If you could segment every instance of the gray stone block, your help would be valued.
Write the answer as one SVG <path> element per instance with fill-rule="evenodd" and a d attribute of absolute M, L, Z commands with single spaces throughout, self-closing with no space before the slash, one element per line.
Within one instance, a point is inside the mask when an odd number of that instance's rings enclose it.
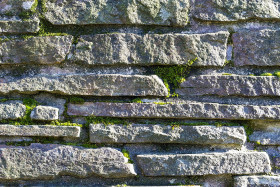
<path fill-rule="evenodd" d="M 124 157 L 122 152 L 112 148 L 86 149 L 85 148 L 68 146 L 52 145 L 33 145 L 30 147 L 14 147 L 0 148 L 0 179 L 5 180 L 12 180 L 21 179 L 25 180 L 30 179 L 51 179 L 63 175 L 71 175 L 77 177 L 84 178 L 94 174 L 101 177 L 110 178 L 116 178 L 131 177 L 136 175 L 132 164 L 127 163 L 128 159 Z"/>
<path fill-rule="evenodd" d="M 278 176 L 237 176 L 239 177 L 234 177 L 234 187 L 249 187 L 247 186 L 254 187 L 260 186 L 271 187 L 275 187 L 280 186 L 280 177 Z"/>
<path fill-rule="evenodd" d="M 50 121 L 54 120 L 58 120 L 59 114 L 59 109 L 54 107 L 46 106 L 38 106 L 34 108 L 31 112 L 31 119 L 35 120 Z"/>
<path fill-rule="evenodd" d="M 263 152 L 229 152 L 227 153 L 212 153 L 198 154 L 158 155 L 138 155 L 137 158 L 139 165 L 143 172 L 145 176 L 180 176 L 203 175 L 209 175 L 232 174 L 239 175 L 243 174 L 247 174 L 268 173 L 271 171 L 270 161 L 268 155 Z"/>
<path fill-rule="evenodd" d="M 115 65 L 119 64 L 152 65 L 181 65 L 197 58 L 193 66 L 223 66 L 226 59 L 226 53 L 227 49 L 226 45 L 229 36 L 228 32 L 221 31 L 216 33 L 198 34 L 147 34 L 143 36 L 135 34 L 99 34 L 91 36 L 82 36 L 76 47 L 75 53 L 72 57 L 72 60 L 85 64 L 94 65 Z"/>
<path fill-rule="evenodd" d="M 94 124 L 90 124 L 90 142 L 95 143 L 169 143 L 192 144 L 214 144 L 237 145 L 243 145 L 246 140 L 246 135 L 245 131 L 243 127 L 226 127 L 204 126 L 182 126 L 171 128 L 173 127 L 165 125 L 137 124 L 133 124 L 128 126 L 120 125 L 114 125 Z"/>
<path fill-rule="evenodd" d="M 9 101 L 2 103 L 0 101 L 0 120 L 10 119 L 14 120 L 20 118 L 24 116 L 26 111 L 26 107 L 23 105 L 21 101 Z"/>

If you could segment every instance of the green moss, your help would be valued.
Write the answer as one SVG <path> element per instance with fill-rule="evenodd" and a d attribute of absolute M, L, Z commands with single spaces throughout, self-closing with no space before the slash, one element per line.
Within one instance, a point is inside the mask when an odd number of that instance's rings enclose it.
<path fill-rule="evenodd" d="M 72 123 L 68 121 L 69 122 L 62 122 L 55 120 L 57 121 L 53 121 L 49 124 L 45 124 L 47 125 L 56 126 L 76 126 L 83 127 L 83 125 L 82 124 Z"/>
<path fill-rule="evenodd" d="M 229 60 L 226 60 L 223 66 L 226 67 L 224 66 L 230 65 L 228 66 L 233 66 L 233 64 L 234 66 L 233 61 Z"/>
<path fill-rule="evenodd" d="M 141 99 L 142 98 L 135 98 L 137 99 L 133 99 L 132 102 L 133 103 L 143 103 Z"/>
<path fill-rule="evenodd" d="M 253 130 L 252 126 L 248 125 L 244 125 L 244 127 L 247 137 L 247 141 L 250 142 L 249 137 L 249 136 L 253 134 L 254 130 Z"/>
<path fill-rule="evenodd" d="M 32 125 L 33 123 L 30 116 L 31 112 L 38 104 L 39 103 L 35 100 L 31 98 L 27 98 L 23 99 L 23 104 L 24 104 L 26 108 L 26 112 L 24 117 L 20 118 L 20 121 L 17 121 L 12 124 L 17 125 Z"/>
<path fill-rule="evenodd" d="M 71 99 L 70 97 L 70 103 L 75 104 L 84 104 L 85 102 L 83 98 L 76 97 L 72 97 Z"/>
<path fill-rule="evenodd" d="M 123 152 L 124 157 L 128 158 L 128 163 L 134 164 L 132 163 L 135 163 L 131 160 L 130 155 L 128 151 L 124 149 L 122 149 L 122 154 Z"/>
<path fill-rule="evenodd" d="M 171 102 L 153 102 L 154 104 L 161 105 L 174 104 Z"/>
<path fill-rule="evenodd" d="M 276 76 L 280 78 L 280 71 L 276 71 L 275 73 L 274 71 L 274 76 Z"/>
<path fill-rule="evenodd" d="M 229 73 L 224 73 L 221 75 L 228 75 L 229 76 L 233 74 Z"/>
<path fill-rule="evenodd" d="M 253 74 L 249 74 L 249 76 L 256 76 Z"/>
<path fill-rule="evenodd" d="M 264 73 L 259 76 L 273 76 L 273 74 L 271 73 Z"/>
<path fill-rule="evenodd" d="M 90 116 L 86 117 L 86 119 L 87 122 L 85 126 L 88 127 L 90 123 L 91 124 L 99 124 L 110 125 L 119 124 L 128 125 L 130 124 L 127 120 L 115 118 L 107 117 L 101 117 Z"/>
<path fill-rule="evenodd" d="M 5 99 L 0 99 L 0 102 L 5 102 L 9 100 L 7 99 L 3 98 Z"/>
<path fill-rule="evenodd" d="M 35 1 L 30 10 L 24 11 L 19 14 L 19 17 L 23 19 L 24 20 L 28 19 L 33 15 L 36 13 L 38 4 L 38 0 L 35 0 Z"/>
<path fill-rule="evenodd" d="M 190 72 L 191 68 L 191 67 L 193 64 L 197 59 L 196 57 L 196 59 L 188 61 L 188 63 L 184 65 L 171 66 L 167 67 L 166 66 L 160 67 L 159 67 L 155 70 L 155 74 L 159 76 L 163 81 L 165 85 L 169 91 L 169 95 L 171 94 L 170 90 L 170 86 L 174 87 L 173 88 L 172 92 L 173 91 L 177 88 L 179 88 L 180 84 L 185 81 L 185 79 Z"/>

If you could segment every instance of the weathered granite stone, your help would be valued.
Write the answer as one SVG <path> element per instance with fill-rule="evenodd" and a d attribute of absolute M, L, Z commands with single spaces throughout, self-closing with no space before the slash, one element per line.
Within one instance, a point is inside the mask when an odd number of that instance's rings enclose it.
<path fill-rule="evenodd" d="M 75 138 L 76 137 L 80 137 L 80 127 L 76 126 L 59 126 L 39 125 L 24 125 L 20 126 L 8 125 L 0 125 L 0 136 L 21 136 L 25 137 L 30 136 L 34 136 L 53 137 L 71 137 Z"/>
<path fill-rule="evenodd" d="M 137 158 L 139 164 L 145 176 L 177 176 L 200 175 L 208 175 L 231 174 L 246 174 L 269 173 L 271 170 L 270 161 L 268 155 L 263 152 L 229 152 L 227 153 L 216 153 L 194 154 L 181 154 L 173 155 L 175 154 L 165 155 L 138 155 Z"/>
<path fill-rule="evenodd" d="M 41 120 L 45 121 L 58 120 L 59 110 L 58 108 L 47 106 L 38 106 L 34 108 L 31 113 L 31 119 L 36 120 Z"/>
<path fill-rule="evenodd" d="M 11 34 L 24 33 L 37 33 L 39 30 L 40 29 L 39 24 L 40 22 L 38 18 L 34 18 L 27 20 L 21 20 L 23 19 L 12 17 L 14 18 L 2 18 L 0 15 L 0 33 L 7 33 Z M 1 47 L 1 42 L 0 45 Z"/>
<path fill-rule="evenodd" d="M 155 75 L 150 76 L 136 75 L 105 74 L 98 75 L 96 74 L 83 74 L 79 75 L 71 75 L 51 76 L 47 77 L 41 76 L 24 78 L 13 82 L 0 83 L 0 93 L 7 94 L 10 92 L 16 91 L 22 93 L 30 94 L 42 91 L 61 94 L 68 95 L 80 95 L 103 96 L 167 96 L 168 92 L 161 79 L 160 79 Z"/>
<path fill-rule="evenodd" d="M 56 25 L 75 24 L 79 25 L 100 24 L 116 24 L 139 25 L 148 25 L 185 26 L 188 22 L 189 4 L 189 0 L 118 0 L 120 1 L 112 0 L 94 0 L 90 1 L 86 0 L 54 0 L 52 1 L 47 1 L 46 4 L 47 11 L 44 15 L 48 21 Z"/>
<path fill-rule="evenodd" d="M 39 145 L 36 146 L 11 148 L 0 148 L 0 179 L 12 180 L 19 179 L 51 179 L 63 175 L 71 175 L 77 177 L 87 177 L 94 174 L 106 178 L 118 178 L 135 176 L 136 174 L 132 164 L 127 163 L 128 159 L 118 150 L 110 148 L 88 149 L 77 147 L 53 145 Z"/>
<path fill-rule="evenodd" d="M 118 125 L 90 124 L 90 142 L 95 143 L 169 143 L 192 144 L 228 144 L 241 145 L 245 143 L 246 139 L 246 135 L 243 127 L 226 127 L 204 126 L 183 126 L 172 128 L 171 126 L 161 125 L 156 125 L 134 124 L 128 126 Z"/>
<path fill-rule="evenodd" d="M 31 10 L 32 6 L 37 6 L 35 0 L 2 0 L 0 3 L 0 15 L 4 15 L 13 16 L 19 15 L 24 12 L 29 11 Z"/>
<path fill-rule="evenodd" d="M 214 103 L 197 103 L 175 104 L 167 104 L 163 105 L 147 103 L 139 104 L 141 103 L 111 103 L 99 102 L 93 103 L 87 102 L 81 105 L 73 104 L 68 104 L 68 115 L 85 116 L 96 116 L 130 118 L 177 118 L 182 119 L 186 118 L 197 119 L 231 119 L 236 120 L 263 119 L 280 119 L 280 107 L 276 105 L 274 106 L 235 105 L 220 104 Z"/>
<path fill-rule="evenodd" d="M 200 75 L 198 76 L 194 76 L 190 77 L 184 82 L 180 85 L 181 89 L 177 89 L 176 93 L 183 96 L 194 95 L 208 95 L 231 96 L 229 95 L 238 96 L 280 96 L 280 78 L 273 76 L 239 76 L 207 75 Z"/>
<path fill-rule="evenodd" d="M 26 39 L 16 39 L 7 41 L 0 44 L 0 64 L 13 64 L 26 63 L 47 64 L 53 64 L 61 62 L 65 60 L 66 56 L 70 51 L 72 45 L 72 41 L 73 37 L 71 36 L 46 36 L 44 37 L 33 37 Z"/>
<path fill-rule="evenodd" d="M 263 30 L 253 31 L 251 30 L 235 33 L 232 36 L 234 48 L 234 62 L 236 66 L 256 65 L 257 66 L 280 66 L 280 49 L 279 51 L 280 46 L 279 42 L 280 38 L 280 30 L 269 30 L 267 29 Z"/>
<path fill-rule="evenodd" d="M 196 66 L 223 66 L 226 59 L 226 53 L 227 49 L 226 44 L 230 33 L 222 31 L 217 33 L 199 34 L 147 34 L 143 36 L 135 34 L 99 34 L 91 36 L 90 35 L 82 36 L 76 47 L 75 52 L 71 60 L 86 64 L 95 65 L 133 64 L 142 65 L 172 65 L 185 64 L 189 61 L 197 59 L 193 65 Z"/>
<path fill-rule="evenodd" d="M 280 145 L 280 128 L 272 128 L 274 129 L 269 129 L 262 131 L 254 131 L 252 135 L 251 134 L 249 138 L 251 142 L 252 141 L 260 143 L 262 145 Z"/>
<path fill-rule="evenodd" d="M 224 1 L 216 0 L 195 0 L 194 11 L 192 15 L 196 18 L 207 21 L 218 21 L 220 22 L 225 21 L 229 21 L 248 20 L 253 18 L 266 19 L 280 19 L 280 13 L 279 6 L 280 4 L 279 0 L 261 0 L 263 1 L 256 0 L 222 0 Z"/>
<path fill-rule="evenodd" d="M 237 176 L 239 177 L 234 177 L 234 187 L 255 187 L 260 186 L 271 187 L 275 187 L 280 186 L 280 177 L 278 176 Z"/>
<path fill-rule="evenodd" d="M 9 119 L 16 119 L 20 118 L 24 116 L 26 111 L 26 107 L 23 105 L 21 101 L 9 101 L 2 103 L 0 101 L 0 120 Z"/>

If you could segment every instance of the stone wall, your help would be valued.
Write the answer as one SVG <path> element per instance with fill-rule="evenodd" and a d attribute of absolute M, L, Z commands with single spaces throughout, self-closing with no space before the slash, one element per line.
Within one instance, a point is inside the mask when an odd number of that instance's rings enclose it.
<path fill-rule="evenodd" d="M 280 186 L 280 29 L 280 0 L 81 0 L 1 0 L 0 5 L 0 185 L 7 186 L 138 186 L 158 186 L 189 185 L 221 187 L 226 186 L 244 187 L 249 186 Z"/>

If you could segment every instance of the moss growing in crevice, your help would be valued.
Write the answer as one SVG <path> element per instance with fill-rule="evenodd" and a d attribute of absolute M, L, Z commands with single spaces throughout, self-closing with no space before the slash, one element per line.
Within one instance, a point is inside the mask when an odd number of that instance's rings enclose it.
<path fill-rule="evenodd" d="M 38 8 L 37 10 L 38 4 L 38 0 L 35 0 L 35 1 L 30 9 L 31 10 L 24 11 L 19 14 L 19 17 L 24 20 L 27 20 L 28 19 L 37 12 Z"/>
<path fill-rule="evenodd" d="M 124 157 L 128 158 L 128 163 L 134 164 L 132 163 L 135 163 L 131 160 L 130 156 L 129 151 L 125 150 L 127 149 L 122 149 L 122 154 L 123 152 Z"/>
<path fill-rule="evenodd" d="M 160 77 L 163 81 L 168 90 L 169 93 L 168 98 L 170 95 L 177 96 L 174 89 L 179 88 L 180 84 L 185 81 L 185 79 L 188 75 L 190 73 L 191 67 L 193 64 L 197 59 L 196 57 L 194 60 L 189 60 L 187 64 L 183 65 L 171 66 L 167 67 L 165 66 L 156 68 L 154 73 Z"/>
<path fill-rule="evenodd" d="M 86 101 L 82 98 L 76 97 L 71 97 L 70 99 L 70 103 L 75 104 L 84 104 L 85 102 Z"/>
<path fill-rule="evenodd" d="M 130 125 L 130 124 L 127 120 L 123 119 L 108 117 L 102 117 L 88 116 L 87 118 L 86 116 L 86 121 L 87 121 L 85 125 L 87 128 L 89 125 L 90 124 L 97 124 L 112 125 L 117 124 Z"/>

